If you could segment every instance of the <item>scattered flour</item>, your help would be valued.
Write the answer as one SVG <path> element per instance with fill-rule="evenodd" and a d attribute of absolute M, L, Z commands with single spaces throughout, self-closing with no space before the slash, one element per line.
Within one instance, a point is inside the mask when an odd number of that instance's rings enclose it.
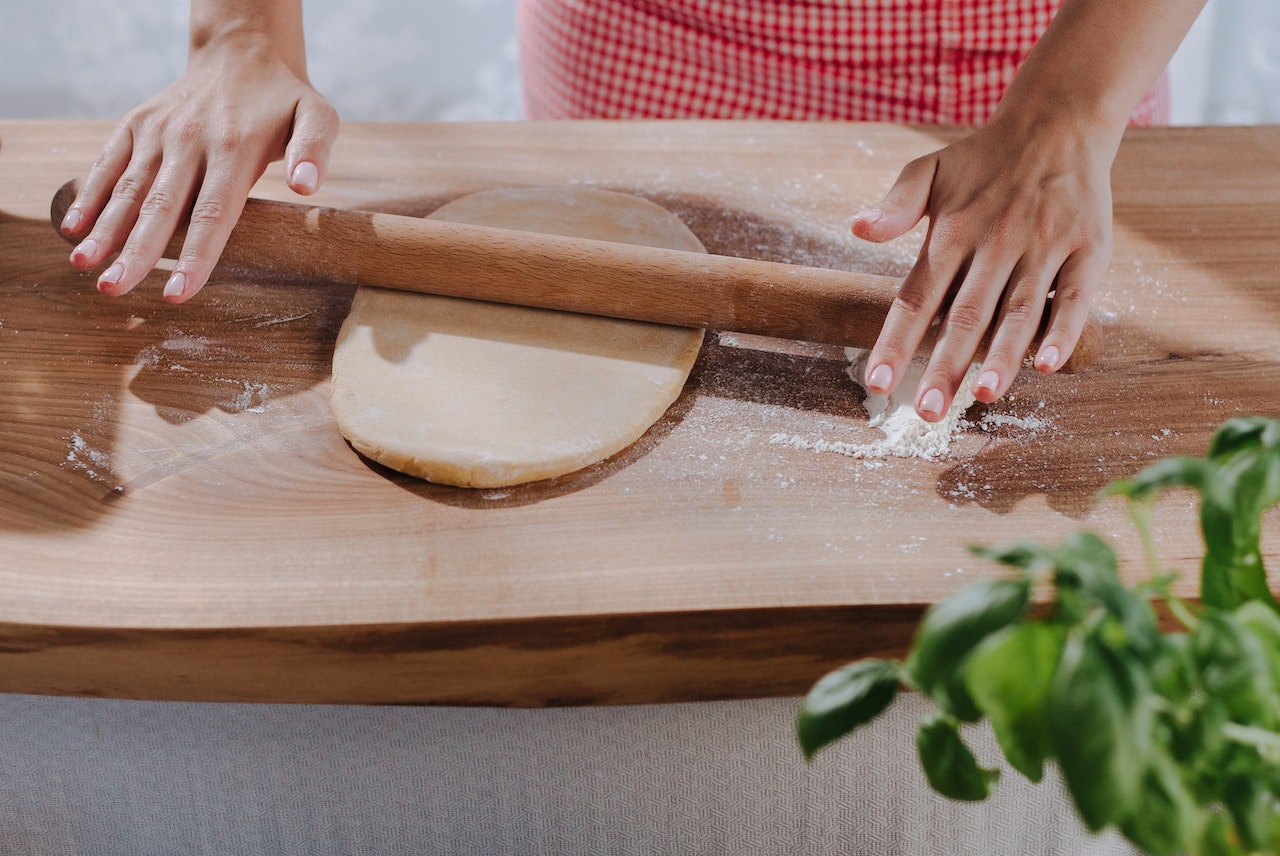
<path fill-rule="evenodd" d="M 989 431 L 1002 427 L 1011 427 L 1035 431 L 1043 429 L 1051 425 L 1048 418 L 1032 416 L 1019 417 L 1008 414 L 994 413 L 987 413 L 982 416 L 978 424 L 985 430 Z"/>
<path fill-rule="evenodd" d="M 883 448 L 883 453 L 878 457 L 917 457 L 931 460 L 946 456 L 953 439 L 963 427 L 964 414 L 975 401 L 972 389 L 979 366 L 971 365 L 945 416 L 936 423 L 925 422 L 914 410 L 914 397 L 927 364 L 923 357 L 914 357 L 893 393 L 887 396 L 869 393 L 865 403 L 870 419 L 869 425 L 884 432 L 885 439 L 869 445 Z M 855 382 L 861 383 L 869 350 L 849 348 L 845 351 L 850 360 L 849 375 Z"/>
<path fill-rule="evenodd" d="M 84 473 L 90 478 L 99 481 L 105 481 L 111 466 L 111 460 L 109 455 L 91 447 L 78 430 L 68 438 L 69 448 L 64 464 Z"/>
<path fill-rule="evenodd" d="M 914 410 L 914 397 L 927 363 L 922 356 L 911 361 L 907 371 L 893 392 L 887 396 L 868 393 L 865 403 L 870 418 L 869 425 L 880 430 L 884 438 L 873 443 L 859 444 L 809 440 L 795 435 L 775 434 L 770 439 L 771 444 L 816 451 L 833 452 L 855 458 L 876 459 L 895 457 L 933 460 L 947 456 L 952 441 L 965 425 L 964 414 L 975 401 L 972 389 L 978 366 L 971 366 L 947 413 L 936 423 L 925 422 Z M 845 355 L 851 360 L 847 375 L 861 386 L 868 350 L 848 348 Z"/>

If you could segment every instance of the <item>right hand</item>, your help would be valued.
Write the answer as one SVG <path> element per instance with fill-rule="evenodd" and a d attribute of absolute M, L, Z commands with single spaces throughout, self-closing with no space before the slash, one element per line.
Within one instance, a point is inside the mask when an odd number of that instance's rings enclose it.
<path fill-rule="evenodd" d="M 71 254 L 72 265 L 84 271 L 94 269 L 118 252 L 116 258 L 97 279 L 98 291 L 111 296 L 125 295 L 155 267 L 171 237 L 189 211 L 190 224 L 182 251 L 164 288 L 164 299 L 181 304 L 206 283 L 252 188 L 269 163 L 284 158 L 288 186 L 301 195 L 314 194 L 323 179 L 339 123 L 335 109 L 312 88 L 298 62 L 289 63 L 263 35 L 241 31 L 193 47 L 184 77 L 131 112 L 115 129 L 83 182 L 60 227 L 66 237 L 80 241 Z"/>

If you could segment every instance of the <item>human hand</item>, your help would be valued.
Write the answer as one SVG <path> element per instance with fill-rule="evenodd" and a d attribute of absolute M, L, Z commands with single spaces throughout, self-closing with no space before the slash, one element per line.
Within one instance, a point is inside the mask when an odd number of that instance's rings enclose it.
<path fill-rule="evenodd" d="M 1088 317 L 1090 306 L 1111 257 L 1111 215 L 1110 169 L 1118 143 L 1118 133 L 1088 133 L 1048 121 L 1022 123 L 994 121 L 958 142 L 908 164 L 879 205 L 855 216 L 852 229 L 856 237 L 883 242 L 906 233 L 927 215 L 930 224 L 916 262 L 900 288 L 867 363 L 866 386 L 877 394 L 892 391 L 934 320 L 941 318 L 939 335 L 915 395 L 916 411 L 927 421 L 938 421 L 947 411 L 987 332 L 992 334 L 973 392 L 983 402 L 993 402 L 1008 389 L 1048 312 L 1048 323 L 1033 362 L 1040 372 L 1055 372 L 1070 357 Z"/>
<path fill-rule="evenodd" d="M 190 223 L 182 251 L 164 288 L 164 299 L 177 304 L 189 299 L 205 284 L 223 249 L 251 188 L 271 162 L 284 157 L 288 185 L 303 196 L 316 192 L 323 178 L 338 125 L 337 112 L 309 85 L 297 59 L 290 61 L 267 38 L 241 31 L 193 47 L 184 77 L 127 115 L 111 135 L 77 193 L 60 227 L 65 236 L 80 241 L 71 254 L 72 265 L 87 272 L 119 253 L 97 280 L 98 291 L 114 297 L 129 292 L 155 267 L 172 235 L 189 211 Z"/>

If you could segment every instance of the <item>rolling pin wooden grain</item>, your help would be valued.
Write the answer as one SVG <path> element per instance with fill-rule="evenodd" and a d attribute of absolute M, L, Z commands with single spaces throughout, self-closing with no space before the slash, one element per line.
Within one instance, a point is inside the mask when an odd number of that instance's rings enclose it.
<path fill-rule="evenodd" d="M 627 319 L 857 347 L 872 347 L 891 305 L 899 280 L 870 274 L 501 229 L 397 215 L 338 209 L 250 198 L 220 258 L 223 265 L 295 278 L 308 278 Z M 1093 363 L 1101 351 L 1101 332 L 1096 320 L 1090 319 L 1064 371 L 1079 370 Z M 77 191 L 74 180 L 58 190 L 51 205 L 51 220 L 56 230 Z M 176 259 L 186 234 L 181 228 L 167 245 L 165 256 Z"/>

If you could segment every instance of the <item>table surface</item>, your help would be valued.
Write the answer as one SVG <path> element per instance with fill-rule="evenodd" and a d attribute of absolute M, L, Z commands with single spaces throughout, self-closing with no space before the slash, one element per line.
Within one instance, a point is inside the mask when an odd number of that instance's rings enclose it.
<path fill-rule="evenodd" d="M 1047 378 L 1025 371 L 1004 401 L 975 408 L 949 459 L 864 461 L 776 441 L 867 443 L 875 438 L 839 347 L 712 334 L 680 399 L 640 441 L 608 461 L 559 479 L 502 490 L 463 490 L 418 482 L 364 461 L 342 441 L 326 402 L 333 342 L 354 291 L 347 285 L 279 281 L 223 270 L 194 302 L 176 308 L 161 302 L 162 270 L 125 298 L 105 299 L 71 266 L 46 214 L 55 188 L 86 169 L 111 127 L 102 123 L 0 121 L 0 673 L 0 691 L 204 700 L 531 705 L 660 702 L 800 693 L 824 670 L 859 655 L 901 653 L 923 608 L 969 581 L 999 572 L 965 547 L 1029 537 L 1052 541 L 1083 527 L 1115 540 L 1129 577 L 1145 573 L 1124 505 L 1095 496 L 1100 487 L 1166 455 L 1202 452 L 1213 429 L 1232 415 L 1280 413 L 1280 305 L 1276 285 L 1280 245 L 1280 127 L 1135 130 L 1125 139 L 1114 172 L 1115 256 L 1097 301 L 1108 344 L 1100 363 L 1082 374 Z M 419 215 L 469 191 L 501 186 L 575 182 L 643 195 L 679 215 L 713 252 L 903 276 L 922 233 L 879 247 L 848 236 L 849 213 L 880 198 L 905 162 L 955 138 L 956 130 L 835 123 L 604 122 L 346 125 L 319 204 Z M 1192 496 L 1174 494 L 1154 516 L 1161 558 L 1184 572 L 1180 591 L 1193 595 L 1200 542 Z M 286 199 L 277 164 L 255 193 Z M 1265 554 L 1280 567 L 1280 527 L 1269 526 Z"/>

